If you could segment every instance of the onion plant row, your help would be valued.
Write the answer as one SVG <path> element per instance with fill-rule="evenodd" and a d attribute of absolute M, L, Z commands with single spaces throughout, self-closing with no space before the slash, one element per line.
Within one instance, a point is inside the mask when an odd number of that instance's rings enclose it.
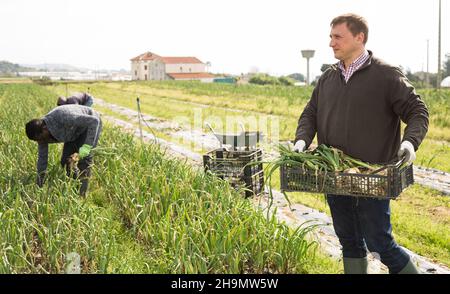
<path fill-rule="evenodd" d="M 254 209 L 251 203 L 234 190 L 224 181 L 196 170 L 162 150 L 156 145 L 142 145 L 130 135 L 123 134 L 120 130 L 106 125 L 99 144 L 104 152 L 98 152 L 95 156 L 90 190 L 86 199 L 78 197 L 78 182 L 67 178 L 59 164 L 61 146 L 50 144 L 48 178 L 43 188 L 38 188 L 34 183 L 36 171 L 37 145 L 26 138 L 23 128 L 27 120 L 41 116 L 53 108 L 56 95 L 38 85 L 0 85 L 0 138 L 2 143 L 0 147 L 0 226 L 0 273 L 61 273 L 66 271 L 67 257 L 72 252 L 79 253 L 81 272 L 96 273 L 124 272 L 175 273 L 304 273 L 314 261 L 316 244 L 305 237 L 314 228 L 305 226 L 293 229 L 281 224 L 272 215 L 268 220 L 263 213 Z"/>

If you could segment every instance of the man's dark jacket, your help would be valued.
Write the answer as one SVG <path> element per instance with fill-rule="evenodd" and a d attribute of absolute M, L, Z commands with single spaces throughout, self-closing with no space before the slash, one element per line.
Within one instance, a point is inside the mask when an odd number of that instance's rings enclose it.
<path fill-rule="evenodd" d="M 407 140 L 412 143 L 416 151 L 424 138 L 428 128 L 428 109 L 400 69 L 389 65 L 378 59 L 369 51 L 370 56 L 366 63 L 352 75 L 347 84 L 337 64 L 331 66 L 320 78 L 309 101 L 299 119 L 295 141 L 302 140 L 306 141 L 306 146 L 310 145 L 316 133 L 319 144 L 326 144 L 340 149 L 350 156 L 372 163 L 387 163 L 395 160 L 401 141 Z M 401 138 L 401 124 L 400 119 L 407 125 L 404 132 L 403 138 Z"/>

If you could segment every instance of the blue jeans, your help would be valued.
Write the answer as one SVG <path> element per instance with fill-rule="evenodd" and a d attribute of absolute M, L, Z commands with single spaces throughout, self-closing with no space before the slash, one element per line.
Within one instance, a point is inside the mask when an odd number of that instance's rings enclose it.
<path fill-rule="evenodd" d="M 406 265 L 410 259 L 409 255 L 395 242 L 391 234 L 392 230 L 390 219 L 390 200 L 380 200 L 368 198 L 360 198 L 348 196 L 340 196 L 327 194 L 327 199 L 331 212 L 333 221 L 333 225 L 342 247 L 343 257 L 354 258 L 364 258 L 367 254 L 367 249 L 371 252 L 377 252 L 380 256 L 381 262 L 388 267 L 390 273 L 399 273 Z"/>

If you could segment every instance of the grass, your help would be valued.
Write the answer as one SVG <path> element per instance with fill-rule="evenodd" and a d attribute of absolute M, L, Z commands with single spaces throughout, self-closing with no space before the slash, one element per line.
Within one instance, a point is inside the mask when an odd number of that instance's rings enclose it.
<path fill-rule="evenodd" d="M 448 246 L 449 242 L 450 230 L 448 224 L 450 220 L 450 212 L 448 208 L 450 204 L 448 196 L 443 195 L 436 191 L 418 185 L 414 185 L 405 191 L 399 199 L 391 202 L 393 228 L 396 240 L 402 245 L 417 253 L 450 266 L 450 251 Z M 159 91 L 168 87 L 168 91 L 184 91 L 190 95 L 194 95 L 197 86 L 201 87 L 197 95 L 213 95 L 212 90 L 207 90 L 209 85 L 182 83 L 151 83 L 147 84 L 139 83 L 90 84 L 91 89 L 104 96 L 100 96 L 105 100 L 135 109 L 133 98 L 126 98 L 124 90 L 142 93 L 149 93 L 141 95 L 143 103 L 143 111 L 149 114 L 166 116 L 169 120 L 174 112 L 185 111 L 186 116 L 193 115 L 189 105 L 176 103 L 167 103 L 172 100 L 160 100 L 161 104 L 154 98 L 155 93 L 150 93 L 155 89 Z M 424 166 L 438 168 L 442 170 L 450 171 L 450 155 L 447 141 L 431 139 L 427 137 L 423 142 L 418 153 L 417 163 Z M 439 121 L 439 117 L 445 117 L 445 115 L 439 115 L 439 111 L 445 111 L 447 106 L 443 105 L 447 98 L 439 96 L 439 92 L 431 90 L 425 90 L 421 92 L 431 112 L 437 112 L 438 116 L 431 116 L 431 128 L 445 132 L 446 128 L 445 121 Z M 323 196 L 318 194 L 304 193 L 289 193 L 290 198 L 293 202 L 300 203 L 330 214 L 329 209 Z M 223 95 L 227 99 L 232 100 L 229 104 L 241 105 L 239 101 L 231 99 L 234 91 L 238 91 L 234 86 L 219 85 L 226 90 L 216 95 Z M 277 171 L 273 176 L 274 187 L 279 189 L 279 175 Z M 72 85 L 68 88 L 82 91 L 86 84 Z M 51 88 L 57 91 L 62 90 L 61 86 Z M 212 114 L 219 115 L 219 110 L 215 111 L 211 110 Z M 439 107 L 434 106 L 434 100 L 436 100 Z M 191 85 L 191 89 L 184 89 L 189 85 Z M 248 97 L 256 93 L 247 93 Z M 219 103 L 216 99 L 212 99 L 215 103 Z M 440 213 L 438 219 L 435 213 Z M 245 88 L 239 91 L 245 92 Z M 171 107 L 177 108 L 173 111 Z M 192 145 L 187 147 L 192 149 Z"/>
<path fill-rule="evenodd" d="M 0 84 L 4 84 L 19 83 L 32 83 L 32 80 L 28 78 L 20 77 L 5 77 L 0 76 Z"/>
<path fill-rule="evenodd" d="M 53 107 L 55 94 L 39 86 L 38 85 L 0 85 L 0 112 L 3 119 L 0 130 L 1 140 L 7 143 L 0 145 L 0 159 L 2 166 L 0 173 L 0 220 L 2 228 L 0 232 L 0 273 L 63 273 L 67 264 L 66 257 L 73 251 L 80 255 L 82 272 L 87 273 L 286 273 L 326 273 L 343 271 L 341 266 L 321 253 L 314 242 L 309 241 L 305 235 L 311 228 L 301 227 L 293 229 L 277 222 L 275 218 L 267 219 L 261 211 L 255 211 L 251 203 L 243 198 L 224 181 L 197 171 L 180 161 L 169 157 L 157 145 L 140 145 L 138 141 L 107 124 L 100 140 L 100 146 L 116 151 L 112 154 L 96 155 L 90 189 L 86 200 L 78 196 L 78 182 L 66 178 L 58 159 L 61 149 L 60 145 L 50 144 L 48 177 L 43 189 L 34 184 L 37 145 L 26 138 L 23 130 L 25 122 L 32 118 L 41 116 Z"/>
<path fill-rule="evenodd" d="M 81 199 L 77 194 L 77 184 L 73 181 L 66 181 L 61 168 L 57 164 L 49 167 L 49 183 L 41 190 L 34 183 L 35 176 L 36 146 L 26 139 L 24 133 L 16 130 L 23 130 L 24 122 L 35 114 L 46 110 L 50 96 L 48 92 L 36 86 L 15 86 L 0 87 L 1 98 L 0 103 L 3 117 L 1 129 L 2 141 L 7 143 L 1 145 L 0 154 L 3 167 L 0 172 L 0 208 L 1 214 L 0 253 L 2 257 L 0 264 L 0 273 L 60 273 L 65 271 L 66 257 L 70 252 L 77 252 L 81 257 L 82 271 L 95 273 L 114 272 L 129 272 L 126 268 L 145 269 L 146 258 L 133 259 L 129 257 L 133 247 L 127 245 L 134 240 L 123 229 L 120 221 L 116 216 L 116 211 L 113 206 L 102 207 Z M 50 147 L 50 162 L 58 163 L 56 155 L 61 149 L 54 145 Z M 124 258 L 129 258 L 129 264 L 117 259 L 115 252 L 121 252 Z M 24 103 L 22 98 L 32 103 Z M 14 116 L 6 114 L 14 112 Z"/>
<path fill-rule="evenodd" d="M 420 150 L 425 150 L 420 152 L 420 157 L 418 151 L 418 156 L 415 163 L 421 166 L 430 168 L 436 168 L 450 173 L 450 145 L 446 142 L 442 141 L 424 140 L 420 146 Z"/>
<path fill-rule="evenodd" d="M 64 96 L 67 88 L 67 92 L 84 91 L 89 87 L 93 95 L 115 104 L 134 109 L 136 108 L 135 98 L 139 95 L 141 99 L 141 106 L 143 113 L 178 122 L 188 128 L 202 129 L 208 132 L 203 123 L 207 121 L 211 123 L 216 130 L 222 130 L 225 126 L 227 131 L 233 130 L 239 131 L 238 121 L 244 122 L 247 129 L 253 130 L 259 128 L 271 139 L 285 141 L 293 139 L 298 119 L 311 94 L 313 88 L 272 86 L 209 84 L 193 82 L 141 82 L 56 84 L 48 88 Z M 450 172 L 450 125 L 450 90 L 419 90 L 418 92 L 427 104 L 430 114 L 430 122 L 429 131 L 426 137 L 417 153 L 417 163 L 445 171 Z"/>

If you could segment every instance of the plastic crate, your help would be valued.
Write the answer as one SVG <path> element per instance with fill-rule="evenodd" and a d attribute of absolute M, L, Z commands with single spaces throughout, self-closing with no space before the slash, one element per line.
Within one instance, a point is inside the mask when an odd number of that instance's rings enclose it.
<path fill-rule="evenodd" d="M 394 165 L 389 165 L 385 166 L 384 170 L 374 174 L 358 174 L 338 172 L 316 172 L 309 170 L 305 170 L 298 166 L 293 166 L 288 164 L 281 166 L 280 170 L 281 190 L 286 192 L 299 191 L 321 193 L 337 195 L 346 195 L 358 197 L 366 197 L 382 199 L 394 199 L 398 197 L 405 188 L 414 183 L 413 170 L 413 165 L 410 164 L 400 168 L 401 162 Z"/>
<path fill-rule="evenodd" d="M 219 148 L 209 152 L 203 156 L 203 162 L 205 171 L 209 171 L 221 178 L 228 181 L 235 188 L 241 187 L 245 188 L 245 196 L 248 197 L 261 194 L 264 190 L 264 176 L 262 163 L 254 164 L 256 162 L 262 162 L 262 150 L 260 149 L 246 151 L 228 150 L 223 148 Z"/>

